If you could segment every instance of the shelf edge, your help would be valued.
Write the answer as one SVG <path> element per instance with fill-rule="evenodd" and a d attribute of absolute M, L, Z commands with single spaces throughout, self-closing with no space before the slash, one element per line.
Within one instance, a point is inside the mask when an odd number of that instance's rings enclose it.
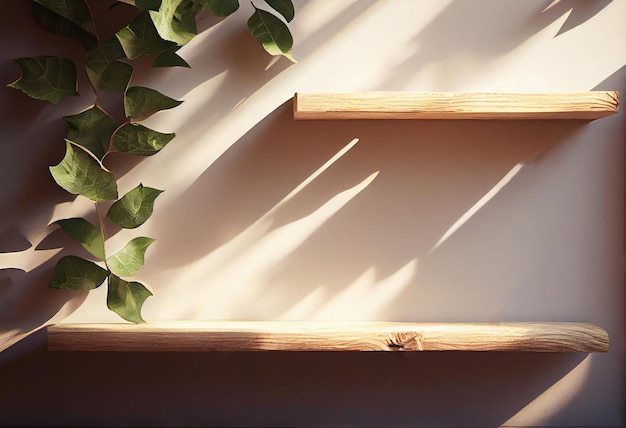
<path fill-rule="evenodd" d="M 499 120 L 520 119 L 568 119 L 593 120 L 617 113 L 619 105 L 619 93 L 615 91 L 592 91 L 588 92 L 554 93 L 481 93 L 459 92 L 371 92 L 345 93 L 296 93 L 293 98 L 294 119 L 299 120 L 387 119 L 495 119 Z"/>
<path fill-rule="evenodd" d="M 129 351 L 186 352 L 239 351 L 502 351 L 525 352 L 608 352 L 609 338 L 605 330 L 595 325 L 586 323 L 415 323 L 369 322 L 263 321 L 192 321 L 186 322 L 151 322 L 139 325 L 127 324 L 57 324 L 48 327 L 48 350 L 53 351 Z"/>

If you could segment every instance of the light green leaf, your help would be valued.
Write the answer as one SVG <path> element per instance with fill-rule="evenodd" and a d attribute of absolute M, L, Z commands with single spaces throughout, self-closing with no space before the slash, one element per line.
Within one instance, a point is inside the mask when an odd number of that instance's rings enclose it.
<path fill-rule="evenodd" d="M 89 50 L 96 46 L 98 42 L 97 38 L 91 33 L 83 29 L 69 20 L 45 7 L 35 2 L 31 2 L 31 13 L 35 21 L 40 27 L 49 32 L 55 34 L 76 39 L 82 44 L 85 50 Z"/>
<path fill-rule="evenodd" d="M 119 126 L 116 120 L 96 105 L 78 114 L 64 117 L 64 119 L 68 125 L 68 139 L 85 148 L 95 155 L 98 159 L 102 159 L 109 147 L 112 134 Z"/>
<path fill-rule="evenodd" d="M 153 62 L 153 67 L 177 67 L 177 66 L 190 68 L 190 65 L 181 57 L 176 53 L 180 47 L 175 45 L 171 48 L 165 50 L 158 55 Z"/>
<path fill-rule="evenodd" d="M 197 30 L 195 17 L 196 8 L 194 4 L 191 0 L 162 0 L 160 7 L 158 11 L 150 11 L 150 16 L 161 38 L 174 42 L 179 45 L 183 45 L 187 43 L 197 34 Z"/>
<path fill-rule="evenodd" d="M 158 132 L 141 125 L 131 124 L 126 124 L 119 129 L 113 137 L 112 142 L 114 148 L 120 152 L 136 155 L 149 156 L 158 152 L 175 137 L 174 133 L 167 134 Z"/>
<path fill-rule="evenodd" d="M 65 58 L 53 56 L 37 56 L 39 57 L 21 58 L 15 60 L 22 70 L 22 76 L 14 82 L 9 84 L 8 86 L 22 91 L 31 97 L 36 99 L 45 100 L 55 104 L 70 96 L 77 95 L 77 87 L 76 68 L 74 64 L 71 60 Z"/>
<path fill-rule="evenodd" d="M 94 32 L 93 24 L 89 8 L 85 0 L 33 0 L 53 12 L 72 22 L 79 27 L 88 32 L 93 34 Z"/>
<path fill-rule="evenodd" d="M 194 0 L 198 3 L 200 3 L 215 16 L 220 17 L 225 17 L 230 15 L 236 11 L 239 7 L 239 3 L 238 0 Z"/>
<path fill-rule="evenodd" d="M 108 258 L 106 262 L 108 267 L 112 273 L 120 277 L 127 277 L 136 275 L 143 266 L 144 264 L 144 256 L 147 249 L 155 240 L 147 237 L 138 237 L 133 239 L 121 250 Z"/>
<path fill-rule="evenodd" d="M 70 193 L 84 196 L 94 201 L 111 200 L 117 199 L 118 195 L 117 190 L 117 184 L 112 174 L 102 166 L 102 165 L 90 152 L 66 139 L 66 153 L 64 158 L 58 165 L 50 167 L 50 171 L 57 184 Z"/>
<path fill-rule="evenodd" d="M 120 199 L 112 204 L 107 213 L 107 217 L 120 227 L 128 229 L 136 228 L 145 222 L 152 214 L 155 199 L 164 191 L 148 187 L 144 187 L 141 183 L 139 185 L 127 193 Z"/>
<path fill-rule="evenodd" d="M 140 14 L 126 27 L 116 33 L 116 37 L 128 58 L 133 59 L 145 55 L 155 55 L 176 45 L 175 43 L 163 39 L 159 34 L 148 12 L 147 11 Z"/>
<path fill-rule="evenodd" d="M 57 263 L 54 269 L 51 282 L 49 288 L 76 290 L 91 290 L 100 286 L 108 276 L 109 272 L 91 261 L 75 256 L 63 256 Z"/>
<path fill-rule="evenodd" d="M 280 19 L 274 15 L 268 12 L 255 7 L 255 11 L 249 19 L 247 23 L 250 32 L 270 55 L 282 55 L 294 62 L 298 62 L 291 56 L 291 51 L 293 44 L 293 39 L 287 25 Z"/>
<path fill-rule="evenodd" d="M 138 282 L 128 282 L 114 275 L 110 275 L 108 284 L 107 305 L 110 310 L 116 313 L 125 320 L 135 323 L 141 323 L 145 322 L 141 316 L 141 309 L 146 299 L 153 294 L 142 284 Z"/>
<path fill-rule="evenodd" d="M 124 99 L 124 107 L 126 116 L 135 118 L 149 115 L 162 110 L 174 108 L 182 103 L 182 101 L 178 101 L 166 96 L 156 90 L 146 87 L 134 86 L 127 89 Z"/>
<path fill-rule="evenodd" d="M 287 22 L 290 22 L 294 18 L 295 14 L 295 10 L 293 4 L 291 0 L 265 0 L 268 5 L 274 9 L 284 17 Z"/>
<path fill-rule="evenodd" d="M 126 57 L 125 53 L 120 43 L 116 37 L 112 37 L 99 44 L 89 52 L 86 67 L 86 71 L 89 78 L 92 83 L 96 88 L 113 92 L 124 92 L 132 75 L 133 67 L 129 64 L 118 60 Z"/>
<path fill-rule="evenodd" d="M 104 260 L 105 256 L 104 239 L 101 230 L 88 221 L 82 218 L 70 218 L 56 221 L 55 224 L 58 224 L 70 237 L 78 242 L 89 252 L 100 260 Z"/>

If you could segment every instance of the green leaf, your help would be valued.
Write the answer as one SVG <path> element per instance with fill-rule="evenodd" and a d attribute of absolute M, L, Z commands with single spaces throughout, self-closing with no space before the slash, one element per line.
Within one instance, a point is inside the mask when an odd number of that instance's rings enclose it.
<path fill-rule="evenodd" d="M 93 255 L 100 260 L 104 260 L 105 256 L 104 239 L 101 230 L 88 221 L 82 218 L 70 218 L 56 221 L 55 224 L 58 224 L 70 237 L 78 242 L 88 251 Z"/>
<path fill-rule="evenodd" d="M 133 239 L 121 250 L 108 258 L 106 262 L 108 267 L 112 273 L 120 277 L 135 276 L 144 265 L 144 256 L 147 249 L 155 240 L 147 237 L 138 237 Z"/>
<path fill-rule="evenodd" d="M 159 111 L 173 108 L 181 104 L 183 101 L 178 101 L 166 96 L 159 92 L 150 88 L 138 86 L 134 86 L 127 89 L 124 99 L 124 106 L 126 117 L 144 117 Z"/>
<path fill-rule="evenodd" d="M 113 92 L 124 92 L 132 75 L 133 68 L 130 64 L 117 60 L 126 58 L 125 53 L 119 41 L 116 37 L 112 37 L 99 44 L 89 52 L 86 67 L 86 72 L 91 82 L 96 88 Z"/>
<path fill-rule="evenodd" d="M 176 45 L 175 43 L 163 39 L 159 34 L 148 12 L 141 13 L 126 27 L 116 33 L 116 37 L 128 58 L 134 59 L 143 55 L 155 55 Z"/>
<path fill-rule="evenodd" d="M 68 19 L 33 1 L 31 4 L 31 13 L 34 19 L 40 27 L 49 32 L 55 34 L 62 36 L 74 38 L 80 42 L 87 51 L 97 45 L 98 41 L 94 35 L 80 27 Z"/>
<path fill-rule="evenodd" d="M 247 23 L 250 32 L 270 55 L 282 55 L 294 62 L 297 61 L 291 56 L 291 51 L 293 44 L 293 39 L 287 25 L 280 19 L 274 15 L 268 12 L 255 7 L 255 11 L 249 19 Z"/>
<path fill-rule="evenodd" d="M 139 9 L 144 10 L 158 10 L 161 4 L 161 0 L 135 0 L 135 4 Z"/>
<path fill-rule="evenodd" d="M 239 3 L 238 0 L 196 0 L 197 3 L 203 4 L 204 8 L 209 10 L 214 16 L 221 17 L 225 17 L 230 15 L 236 11 L 239 7 Z"/>
<path fill-rule="evenodd" d="M 290 22 L 294 18 L 295 14 L 295 10 L 293 4 L 291 0 L 265 0 L 268 5 L 274 9 L 284 17 L 287 22 Z"/>
<path fill-rule="evenodd" d="M 109 147 L 111 137 L 119 125 L 116 120 L 100 108 L 95 105 L 79 114 L 63 117 L 68 125 L 68 139 L 85 148 L 95 155 L 98 159 L 102 159 Z"/>
<path fill-rule="evenodd" d="M 135 323 L 143 323 L 144 321 L 141 315 L 141 309 L 146 299 L 153 295 L 148 289 L 139 282 L 128 282 L 114 275 L 110 275 L 108 284 L 107 305 L 110 310 L 116 313 L 125 320 Z"/>
<path fill-rule="evenodd" d="M 54 269 L 51 282 L 49 288 L 76 290 L 91 290 L 100 286 L 108 276 L 109 272 L 91 261 L 75 256 L 63 256 L 57 263 Z"/>
<path fill-rule="evenodd" d="M 94 201 L 111 200 L 117 199 L 118 195 L 117 190 L 117 184 L 112 174 L 102 166 L 102 164 L 89 152 L 78 145 L 66 139 L 66 153 L 64 158 L 58 165 L 50 167 L 50 171 L 57 184 L 70 193 L 84 196 Z"/>
<path fill-rule="evenodd" d="M 112 204 L 107 213 L 107 217 L 120 227 L 128 229 L 136 228 L 145 222 L 152 214 L 155 199 L 164 191 L 148 187 L 144 187 L 141 183 L 139 185 L 127 193 L 120 199 Z"/>
<path fill-rule="evenodd" d="M 190 65 L 181 57 L 176 53 L 180 47 L 175 45 L 175 46 L 165 50 L 158 55 L 153 62 L 153 67 L 177 67 L 177 66 L 190 68 Z"/>
<path fill-rule="evenodd" d="M 197 33 L 195 14 L 196 7 L 193 2 L 189 0 L 162 0 L 160 7 L 158 11 L 150 11 L 150 16 L 161 38 L 174 42 L 179 45 L 187 44 Z"/>
<path fill-rule="evenodd" d="M 120 152 L 136 155 L 149 156 L 158 152 L 175 137 L 174 133 L 167 134 L 158 132 L 141 125 L 129 124 L 125 124 L 114 135 L 112 141 L 113 147 Z"/>
<path fill-rule="evenodd" d="M 88 32 L 93 34 L 94 32 L 93 24 L 89 8 L 85 0 L 33 0 L 53 12 L 72 22 L 79 27 Z"/>
<path fill-rule="evenodd" d="M 22 70 L 22 76 L 14 82 L 9 84 L 8 86 L 22 91 L 31 97 L 36 99 L 45 100 L 55 104 L 70 96 L 77 95 L 77 87 L 76 68 L 74 64 L 71 60 L 65 58 L 53 56 L 37 56 L 39 57 L 21 58 L 15 60 Z"/>

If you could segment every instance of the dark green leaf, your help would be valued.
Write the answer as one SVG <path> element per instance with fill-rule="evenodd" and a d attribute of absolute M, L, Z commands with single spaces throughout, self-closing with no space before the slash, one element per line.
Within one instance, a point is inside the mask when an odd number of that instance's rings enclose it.
<path fill-rule="evenodd" d="M 125 320 L 135 323 L 140 323 L 145 322 L 141 316 L 141 309 L 146 299 L 153 294 L 142 284 L 138 282 L 128 282 L 112 274 L 109 278 L 107 298 L 107 305 L 110 310 L 116 313 Z"/>
<path fill-rule="evenodd" d="M 45 7 L 35 2 L 31 2 L 31 14 L 39 26 L 45 30 L 51 33 L 66 37 L 70 37 L 78 40 L 87 51 L 97 45 L 98 41 L 94 35 L 75 24 L 69 20 Z"/>
<path fill-rule="evenodd" d="M 129 64 L 119 61 L 114 61 L 106 66 L 103 70 L 97 71 L 90 67 L 86 68 L 87 75 L 94 86 L 105 91 L 116 92 L 120 93 L 125 91 L 132 75 L 133 67 Z"/>
<path fill-rule="evenodd" d="M 120 277 L 135 276 L 144 265 L 144 256 L 147 249 L 155 240 L 147 237 L 138 237 L 133 239 L 121 250 L 107 259 L 107 266 L 112 273 Z"/>
<path fill-rule="evenodd" d="M 109 147 L 112 134 L 119 126 L 116 120 L 97 106 L 95 105 L 79 114 L 63 117 L 68 125 L 68 139 L 85 148 L 95 155 L 98 159 L 102 159 Z"/>
<path fill-rule="evenodd" d="M 50 171 L 57 184 L 70 193 L 84 196 L 94 201 L 109 200 L 117 199 L 117 184 L 111 172 L 105 169 L 99 161 L 89 152 L 68 140 L 66 140 L 66 153 L 64 158 L 58 165 L 50 167 Z"/>
<path fill-rule="evenodd" d="M 131 65 L 117 60 L 126 58 L 125 53 L 119 41 L 116 37 L 112 37 L 99 44 L 89 52 L 86 67 L 86 71 L 89 78 L 92 83 L 96 88 L 113 92 L 124 92 L 132 75 L 133 69 Z"/>
<path fill-rule="evenodd" d="M 141 125 L 130 124 L 126 124 L 119 129 L 113 137 L 112 142 L 114 148 L 121 152 L 135 155 L 148 156 L 155 154 L 160 150 L 175 137 L 174 133 L 167 134 L 158 132 Z"/>
<path fill-rule="evenodd" d="M 162 110 L 174 108 L 182 103 L 182 101 L 178 101 L 166 96 L 155 90 L 147 87 L 134 86 L 127 89 L 124 99 L 125 116 L 135 118 L 149 115 Z"/>
<path fill-rule="evenodd" d="M 287 22 L 289 22 L 295 17 L 295 12 L 293 4 L 291 0 L 265 0 L 268 5 L 274 9 L 284 17 Z"/>
<path fill-rule="evenodd" d="M 70 218 L 56 221 L 55 223 L 62 227 L 65 232 L 73 239 L 80 243 L 85 249 L 100 260 L 104 260 L 105 258 L 104 239 L 101 230 L 88 221 L 82 218 Z"/>
<path fill-rule="evenodd" d="M 116 36 L 120 43 L 127 57 L 133 59 L 143 55 L 155 55 L 176 45 L 175 43 L 163 39 L 159 34 L 148 12 L 142 12 L 126 27 L 117 32 Z"/>
<path fill-rule="evenodd" d="M 194 0 L 198 3 L 202 4 L 204 8 L 208 10 L 215 16 L 220 17 L 224 17 L 228 16 L 233 13 L 239 8 L 239 4 L 238 0 Z"/>
<path fill-rule="evenodd" d="M 173 47 L 163 51 L 157 56 L 153 62 L 153 67 L 177 67 L 177 66 L 190 68 L 190 65 L 181 57 L 176 53 L 179 48 L 178 46 L 173 46 Z"/>
<path fill-rule="evenodd" d="M 71 60 L 65 58 L 53 56 L 37 56 L 39 57 L 21 58 L 15 60 L 22 70 L 22 76 L 17 80 L 8 86 L 22 91 L 33 98 L 48 101 L 52 103 L 58 103 L 68 96 L 72 96 L 77 94 L 77 87 L 76 68 L 74 64 Z"/>
<path fill-rule="evenodd" d="M 161 0 L 125 0 L 125 2 L 129 2 L 134 5 L 141 10 L 158 10 L 160 6 L 161 2 Z"/>
<path fill-rule="evenodd" d="M 85 0 L 33 0 L 36 2 L 55 13 L 65 18 L 84 30 L 90 33 L 94 33 L 93 25 L 90 10 Z"/>
<path fill-rule="evenodd" d="M 280 19 L 274 15 L 268 12 L 255 7 L 255 11 L 249 19 L 247 23 L 250 32 L 270 55 L 282 55 L 294 62 L 297 61 L 291 56 L 291 51 L 293 44 L 293 39 L 287 25 Z"/>
<path fill-rule="evenodd" d="M 155 199 L 164 191 L 147 187 L 145 187 L 141 184 L 130 191 L 117 201 L 113 203 L 107 213 L 107 217 L 119 226 L 128 229 L 136 228 L 145 222 L 152 214 Z"/>
<path fill-rule="evenodd" d="M 150 16 L 161 38 L 171 41 L 179 45 L 183 45 L 187 43 L 197 34 L 197 30 L 195 16 L 195 4 L 190 0 L 162 0 L 161 5 L 158 11 L 150 11 Z"/>
<path fill-rule="evenodd" d="M 53 272 L 52 279 L 49 288 L 76 290 L 91 290 L 100 286 L 108 276 L 109 272 L 91 261 L 75 256 L 65 256 L 57 262 Z"/>

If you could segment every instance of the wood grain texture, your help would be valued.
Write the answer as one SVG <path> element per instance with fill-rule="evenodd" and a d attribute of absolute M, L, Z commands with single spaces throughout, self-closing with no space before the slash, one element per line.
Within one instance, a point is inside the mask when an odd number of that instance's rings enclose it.
<path fill-rule="evenodd" d="M 311 119 L 329 120 L 338 119 L 576 119 L 591 120 L 617 113 L 619 101 L 619 92 L 592 91 L 591 92 L 539 94 L 437 92 L 414 93 L 410 92 L 370 92 L 341 94 L 337 93 L 296 93 L 293 100 L 294 120 Z"/>
<path fill-rule="evenodd" d="M 520 351 L 543 352 L 607 352 L 609 344 L 608 334 L 601 327 L 584 323 L 416 323 L 286 321 L 264 322 L 242 321 L 212 321 L 182 322 L 151 322 L 139 325 L 127 324 L 61 324 L 48 326 L 48 349 L 52 351 L 152 351 L 165 352 L 248 351 Z"/>

